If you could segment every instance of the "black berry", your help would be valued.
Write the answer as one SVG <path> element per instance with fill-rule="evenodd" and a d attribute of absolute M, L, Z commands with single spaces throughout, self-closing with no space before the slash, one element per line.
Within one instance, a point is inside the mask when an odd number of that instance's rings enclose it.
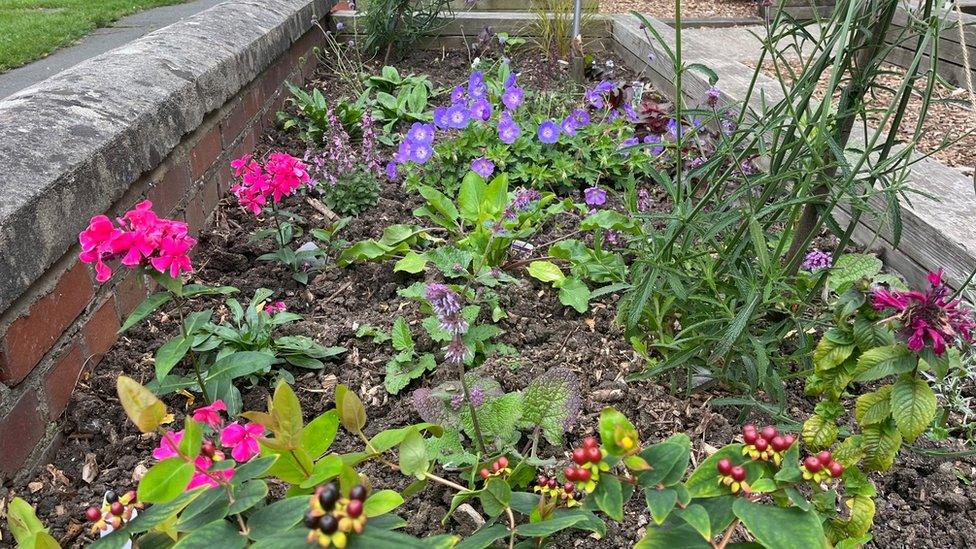
<path fill-rule="evenodd" d="M 326 514 L 319 518 L 318 524 L 318 528 L 325 534 L 330 535 L 334 533 L 338 528 L 338 522 L 336 518 L 330 514 Z"/>
<path fill-rule="evenodd" d="M 365 487 L 361 485 L 356 485 L 350 490 L 349 499 L 354 500 L 365 501 L 367 495 L 367 491 Z"/>
<path fill-rule="evenodd" d="M 304 525 L 308 528 L 313 529 L 317 528 L 319 524 L 319 517 L 312 514 L 312 513 L 308 513 L 304 516 L 303 521 Z"/>
<path fill-rule="evenodd" d="M 105 493 L 105 501 L 109 503 L 113 503 L 117 501 L 118 501 L 119 497 L 118 496 L 114 491 L 110 490 Z"/>
<path fill-rule="evenodd" d="M 334 507 L 339 498 L 339 492 L 333 484 L 329 484 L 319 493 L 319 502 L 325 511 L 331 511 Z"/>

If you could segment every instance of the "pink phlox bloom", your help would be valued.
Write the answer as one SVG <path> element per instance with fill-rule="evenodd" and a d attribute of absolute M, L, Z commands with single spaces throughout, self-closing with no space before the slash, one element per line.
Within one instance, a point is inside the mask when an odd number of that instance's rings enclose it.
<path fill-rule="evenodd" d="M 164 433 L 157 448 L 153 450 L 152 454 L 155 459 L 162 460 L 180 455 L 177 449 L 184 435 L 184 430 L 179 431 L 168 431 Z"/>
<path fill-rule="evenodd" d="M 276 204 L 285 196 L 291 195 L 303 184 L 308 183 L 310 179 L 305 164 L 298 159 L 286 153 L 278 152 L 271 154 L 264 168 L 271 177 L 271 189 L 272 199 Z"/>
<path fill-rule="evenodd" d="M 200 486 L 215 487 L 221 484 L 213 477 L 222 478 L 228 482 L 233 476 L 235 471 L 231 468 L 212 472 L 208 472 L 214 461 L 204 455 L 200 455 L 194 460 L 195 472 L 186 488 L 186 492 Z M 223 456 L 218 452 L 215 456 L 218 460 L 222 460 Z"/>
<path fill-rule="evenodd" d="M 239 177 L 243 174 L 245 170 L 249 169 L 252 165 L 256 164 L 252 159 L 252 154 L 246 154 L 234 160 L 230 164 L 234 171 L 235 177 Z"/>
<path fill-rule="evenodd" d="M 117 228 L 107 216 L 99 215 L 91 218 L 88 228 L 79 234 L 79 240 L 82 250 L 78 258 L 84 263 L 95 263 L 96 277 L 99 282 L 105 282 L 112 276 L 111 268 L 104 261 L 117 252 L 119 241 L 125 234 L 121 229 Z"/>
<path fill-rule="evenodd" d="M 272 314 L 285 311 L 287 307 L 283 301 L 280 300 L 267 304 L 264 309 L 267 313 Z"/>
<path fill-rule="evenodd" d="M 189 236 L 177 237 L 165 237 L 160 244 L 159 255 L 151 259 L 151 263 L 154 268 L 163 273 L 169 272 L 169 276 L 175 279 L 179 277 L 182 272 L 192 272 L 192 266 L 187 253 L 192 246 L 196 243 L 196 240 Z"/>
<path fill-rule="evenodd" d="M 259 447 L 257 439 L 264 435 L 264 426 L 256 423 L 251 423 L 244 425 L 234 422 L 225 427 L 221 433 L 220 438 L 221 444 L 225 447 L 231 448 L 231 455 L 237 462 L 246 462 L 259 453 Z"/>
<path fill-rule="evenodd" d="M 193 413 L 192 420 L 206 424 L 213 428 L 217 428 L 222 424 L 223 420 L 219 412 L 227 410 L 225 403 L 221 400 L 216 400 L 210 405 L 197 408 Z"/>

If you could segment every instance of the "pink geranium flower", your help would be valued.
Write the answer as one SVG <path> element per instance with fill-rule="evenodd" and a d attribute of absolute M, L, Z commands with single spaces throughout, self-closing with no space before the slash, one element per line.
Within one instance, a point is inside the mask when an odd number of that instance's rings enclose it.
<path fill-rule="evenodd" d="M 258 454 L 260 450 L 257 438 L 264 435 L 264 426 L 256 423 L 251 423 L 244 425 L 234 422 L 223 429 L 220 436 L 221 444 L 225 447 L 231 448 L 231 455 L 237 462 L 244 462 L 249 460 L 253 457 Z"/>
<path fill-rule="evenodd" d="M 193 413 L 192 418 L 195 421 L 207 424 L 212 428 L 217 428 L 224 422 L 219 412 L 227 410 L 225 403 L 221 400 L 216 400 L 210 405 L 197 408 Z"/>

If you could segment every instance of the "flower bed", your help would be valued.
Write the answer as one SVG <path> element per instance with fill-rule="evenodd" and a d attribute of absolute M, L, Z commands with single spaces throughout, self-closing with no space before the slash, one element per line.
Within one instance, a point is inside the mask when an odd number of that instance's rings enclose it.
<path fill-rule="evenodd" d="M 746 528 L 729 528 L 731 540 L 752 537 L 774 547 L 805 546 L 776 540 L 776 530 L 796 525 L 751 518 L 764 493 L 796 487 L 804 493 L 832 488 L 856 462 L 837 445 L 835 455 L 805 450 L 800 464 L 800 429 L 740 428 L 737 409 L 707 407 L 710 400 L 731 395 L 716 384 L 687 396 L 673 391 L 684 379 L 633 380 L 646 368 L 647 350 L 633 348 L 617 319 L 622 254 L 617 247 L 634 229 L 627 216 L 659 214 L 662 228 L 672 205 L 646 169 L 681 154 L 672 144 L 684 134 L 698 136 L 681 169 L 701 169 L 722 130 L 704 130 L 696 120 L 670 121 L 664 101 L 654 98 L 631 115 L 625 89 L 593 79 L 588 95 L 544 109 L 517 104 L 533 91 L 565 88 L 564 74 L 527 56 L 516 56 L 517 78 L 501 63 L 472 78 L 464 55 L 411 55 L 398 74 L 425 73 L 447 93 L 433 100 L 446 118 L 400 122 L 404 135 L 387 170 L 399 181 L 382 181 L 364 212 L 340 228 L 332 210 L 348 204 L 347 198 L 309 192 L 309 181 L 339 159 L 307 155 L 295 129 L 265 134 L 256 155 L 235 162 L 239 183 L 223 200 L 213 230 L 200 234 L 189 285 L 175 285 L 171 276 L 187 270 L 185 227 L 147 215 L 144 204 L 127 217 L 124 234 L 141 238 L 145 247 L 121 239 L 111 219 L 97 219 L 82 238 L 83 261 L 148 269 L 166 300 L 132 324 L 73 398 L 64 443 L 49 468 L 18 489 L 62 544 L 83 545 L 92 539 L 85 508 L 98 529 L 133 518 L 131 488 L 161 508 L 193 485 L 208 485 L 217 503 L 227 483 L 256 469 L 255 447 L 281 456 L 266 480 L 232 487 L 242 516 L 221 520 L 234 503 L 187 506 L 175 530 L 230 544 L 241 520 L 255 541 L 294 547 L 307 537 L 321 545 L 408 546 L 410 539 L 387 531 L 403 517 L 403 531 L 418 538 L 446 534 L 507 544 L 514 521 L 519 540 L 626 547 L 663 530 L 654 527 L 692 508 L 679 487 L 693 491 L 706 520 L 665 523 L 700 546 L 711 529 L 706 500 L 734 511 Z M 873 536 L 879 547 L 908 542 L 958 547 L 973 535 L 970 500 L 976 493 L 955 475 L 972 474 L 969 460 L 943 465 L 902 456 L 893 475 L 872 476 L 880 492 Z M 325 142 L 362 155 L 356 167 L 367 172 L 375 153 L 358 148 L 333 111 Z M 885 294 L 876 311 L 862 300 L 854 308 L 874 322 L 887 305 L 907 311 L 915 294 Z M 195 377 L 209 379 L 228 356 L 246 355 L 233 365 L 236 383 L 197 386 Z M 793 382 L 787 382 L 788 410 L 795 417 L 807 417 L 816 407 Z M 351 474 L 332 456 L 364 449 L 385 457 L 363 460 Z M 481 92 L 495 99 L 488 124 L 473 119 Z M 455 429 L 467 442 L 418 443 L 439 438 L 434 422 Z M 897 286 L 868 256 L 847 256 L 868 264 L 866 276 Z M 830 288 L 859 294 L 841 264 Z M 296 407 L 311 434 L 291 447 Z M 302 476 L 302 459 L 287 460 L 296 449 L 323 458 Z M 712 95 L 702 97 L 699 115 L 723 119 Z M 817 273 L 831 267 L 832 258 L 810 254 L 805 267 Z M 863 497 L 868 483 L 849 471 L 843 485 Z M 923 326 L 929 340 L 907 341 L 908 349 L 939 351 Z M 482 428 L 492 445 L 473 463 Z M 631 481 L 651 495 L 623 499 Z M 733 165 L 746 178 L 755 168 L 748 159 Z M 167 469 L 191 475 L 183 483 L 167 479 Z M 967 328 L 953 311 L 951 327 L 965 335 Z M 278 503 L 262 508 L 262 485 Z M 316 228 L 314 251 L 299 245 Z M 518 399 L 535 404 L 516 411 L 505 406 Z M 161 426 L 163 402 L 176 422 Z M 160 403 L 132 379 L 165 395 Z M 755 419 L 763 424 L 779 420 L 756 410 Z M 275 337 L 254 340 L 270 323 Z M 342 89 L 332 74 L 322 87 Z M 533 417 L 548 402 L 557 410 Z M 478 368 L 458 379 L 464 363 Z M 809 518 L 795 508 L 784 518 Z M 522 440 L 507 440 L 522 426 Z"/>

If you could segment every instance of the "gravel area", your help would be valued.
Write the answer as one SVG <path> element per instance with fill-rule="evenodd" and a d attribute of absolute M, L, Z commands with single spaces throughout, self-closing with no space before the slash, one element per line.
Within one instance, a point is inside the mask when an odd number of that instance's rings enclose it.
<path fill-rule="evenodd" d="M 758 19 L 758 9 L 755 0 L 682 0 L 682 18 L 695 19 L 715 18 Z M 674 15 L 675 0 L 600 0 L 600 11 L 607 13 L 627 13 L 631 11 L 637 11 L 661 19 L 671 19 Z"/>

